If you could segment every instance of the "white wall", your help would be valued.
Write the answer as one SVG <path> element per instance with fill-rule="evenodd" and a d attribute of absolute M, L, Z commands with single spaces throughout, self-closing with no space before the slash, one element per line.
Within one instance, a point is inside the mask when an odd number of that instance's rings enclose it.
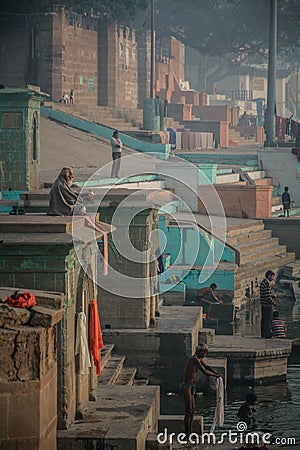
<path fill-rule="evenodd" d="M 258 150 L 258 158 L 262 165 L 262 169 L 266 171 L 266 176 L 273 177 L 273 186 L 279 186 L 281 195 L 285 186 L 289 187 L 292 202 L 295 201 L 298 207 L 300 204 L 300 172 L 298 175 L 298 172 L 300 165 L 297 159 L 296 155 L 292 154 L 291 148 L 280 148 Z"/>

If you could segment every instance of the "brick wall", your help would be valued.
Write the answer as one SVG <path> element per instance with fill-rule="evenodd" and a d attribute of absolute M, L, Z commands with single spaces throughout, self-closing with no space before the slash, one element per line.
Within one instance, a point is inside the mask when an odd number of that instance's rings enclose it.
<path fill-rule="evenodd" d="M 138 102 L 138 59 L 137 44 L 134 30 L 127 27 L 121 27 L 115 23 L 108 25 L 103 25 L 99 31 L 99 84 L 100 88 L 99 97 L 99 103 L 104 106 L 121 107 L 132 109 L 137 108 Z"/>
<path fill-rule="evenodd" d="M 53 19 L 53 74 L 52 72 L 53 86 L 52 97 L 54 101 L 58 101 L 61 97 L 63 93 L 69 94 L 71 89 L 75 89 L 75 102 L 80 103 L 97 104 L 98 100 L 98 33 L 95 27 L 95 23 L 89 18 L 85 19 L 80 15 L 70 13 L 61 8 L 57 8 L 57 14 Z"/>
<path fill-rule="evenodd" d="M 143 109 L 144 100 L 150 96 L 150 75 L 151 53 L 151 47 L 150 49 L 151 42 L 151 38 L 150 31 L 144 31 L 142 32 L 137 32 L 136 36 L 138 48 L 138 107 Z"/>

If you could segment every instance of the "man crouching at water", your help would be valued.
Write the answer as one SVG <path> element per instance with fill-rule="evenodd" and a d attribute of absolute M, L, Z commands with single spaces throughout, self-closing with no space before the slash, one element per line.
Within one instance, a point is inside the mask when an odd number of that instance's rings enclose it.
<path fill-rule="evenodd" d="M 184 373 L 184 377 L 182 385 L 184 400 L 185 414 L 184 423 L 186 436 L 187 438 L 191 435 L 195 409 L 195 401 L 194 396 L 196 391 L 195 387 L 196 381 L 197 370 L 199 370 L 203 373 L 208 376 L 213 376 L 217 378 L 221 376 L 220 374 L 216 373 L 214 369 L 207 365 L 202 359 L 208 354 L 208 348 L 206 344 L 196 346 L 196 351 L 194 355 L 190 357 L 185 367 Z"/>

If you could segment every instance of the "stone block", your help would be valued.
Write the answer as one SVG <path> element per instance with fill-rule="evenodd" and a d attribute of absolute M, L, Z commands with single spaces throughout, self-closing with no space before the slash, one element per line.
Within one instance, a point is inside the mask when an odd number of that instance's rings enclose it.
<path fill-rule="evenodd" d="M 177 434 L 184 433 L 184 415 L 160 415 L 158 421 L 158 428 L 159 432 L 165 432 L 167 429 L 167 434 L 173 433 Z M 193 432 L 199 434 L 197 435 L 202 435 L 204 431 L 204 423 L 203 416 L 198 415 L 194 416 L 193 427 Z"/>
<path fill-rule="evenodd" d="M 36 306 L 31 309 L 31 317 L 29 323 L 30 326 L 38 326 L 45 327 L 45 328 L 54 326 L 56 323 L 60 322 L 60 321 L 62 317 L 63 311 L 62 309 L 58 310 L 53 310 L 39 306 Z"/>
<path fill-rule="evenodd" d="M 15 396 L 16 395 L 11 396 L 9 400 L 8 413 L 8 434 L 11 439 L 26 439 L 34 438 L 39 435 L 39 431 L 40 424 L 39 417 L 40 413 L 39 400 L 39 391 L 30 391 L 26 392 L 26 386 L 24 386 L 24 394 Z"/>
<path fill-rule="evenodd" d="M 36 298 L 37 304 L 39 306 L 43 306 L 41 307 L 48 308 L 59 309 L 63 307 L 64 303 L 64 296 L 63 294 L 58 292 L 56 293 L 44 293 L 37 291 L 33 292 Z"/>
<path fill-rule="evenodd" d="M 8 436 L 8 417 L 7 412 L 8 410 L 9 396 L 5 394 L 1 394 L 3 395 L 0 395 L 0 444 L 2 439 L 6 439 Z"/>
<path fill-rule="evenodd" d="M 148 433 L 146 440 L 146 450 L 172 450 L 172 446 L 169 442 L 169 441 L 164 444 L 160 444 L 157 439 L 158 434 L 156 433 Z"/>
<path fill-rule="evenodd" d="M 0 306 L 0 327 L 3 328 L 20 327 L 18 326 L 23 325 L 29 322 L 31 315 L 30 311 L 26 309 L 12 307 L 7 304 L 3 304 L 1 305 Z"/>
<path fill-rule="evenodd" d="M 215 343 L 215 330 L 213 329 L 207 328 L 203 328 L 199 330 L 199 339 L 198 337 L 199 344 L 203 344 L 212 345 Z"/>

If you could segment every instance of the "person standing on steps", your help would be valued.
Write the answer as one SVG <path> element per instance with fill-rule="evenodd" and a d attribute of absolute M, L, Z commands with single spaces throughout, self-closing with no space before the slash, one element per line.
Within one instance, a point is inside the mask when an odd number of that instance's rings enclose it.
<path fill-rule="evenodd" d="M 203 359 L 208 354 L 208 348 L 207 344 L 197 345 L 195 354 L 189 358 L 185 367 L 183 380 L 181 384 L 181 389 L 183 393 L 184 399 L 185 415 L 184 420 L 185 434 L 188 439 L 192 432 L 193 423 L 195 408 L 195 401 L 194 396 L 196 392 L 196 387 L 195 389 L 197 371 L 199 370 L 203 373 L 208 376 L 213 376 L 217 378 L 221 376 L 212 368 L 205 363 Z"/>
<path fill-rule="evenodd" d="M 118 135 L 118 131 L 114 131 L 113 135 L 111 139 L 112 154 L 113 164 L 112 162 L 111 178 L 119 178 L 119 174 L 121 161 L 121 154 L 123 146 L 123 145 Z"/>
<path fill-rule="evenodd" d="M 286 216 L 289 217 L 289 212 L 291 204 L 291 202 L 290 195 L 288 191 L 289 191 L 289 187 L 287 185 L 284 189 L 284 193 L 282 195 L 282 203 L 283 207 L 284 217 Z"/>
<path fill-rule="evenodd" d="M 276 304 L 273 299 L 276 297 L 272 292 L 272 289 L 270 284 L 275 278 L 275 273 L 269 269 L 265 274 L 265 278 L 263 280 L 260 285 L 260 292 L 261 314 L 261 337 L 268 339 L 272 337 L 272 325 L 273 305 L 277 305 Z"/>

